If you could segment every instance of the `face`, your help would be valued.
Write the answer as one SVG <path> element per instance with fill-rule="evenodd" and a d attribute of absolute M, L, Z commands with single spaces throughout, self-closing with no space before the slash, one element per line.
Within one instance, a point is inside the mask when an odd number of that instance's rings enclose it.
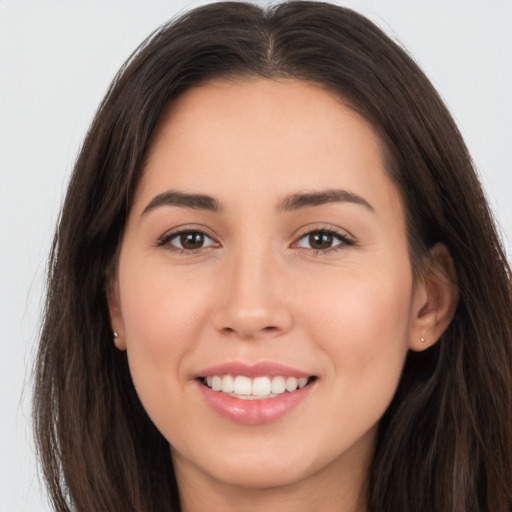
<path fill-rule="evenodd" d="M 397 191 L 385 172 L 379 140 L 370 126 L 329 91 L 297 80 L 217 81 L 189 90 L 170 107 L 154 136 L 122 241 L 110 304 L 113 327 L 119 332 L 118 347 L 126 350 L 134 385 L 149 416 L 170 443 L 178 478 L 193 475 L 236 486 L 257 487 L 288 485 L 325 475 L 355 474 L 365 466 L 372 451 L 376 427 L 394 394 L 415 325 L 418 296 L 411 271 L 404 214 Z"/>

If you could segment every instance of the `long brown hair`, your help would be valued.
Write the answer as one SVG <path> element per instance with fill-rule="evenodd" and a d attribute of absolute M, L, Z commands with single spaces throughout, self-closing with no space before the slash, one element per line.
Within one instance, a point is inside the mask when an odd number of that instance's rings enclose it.
<path fill-rule="evenodd" d="M 179 501 L 168 444 L 143 409 L 132 384 L 125 354 L 114 349 L 105 294 L 105 280 L 120 242 L 150 137 L 165 107 L 186 89 L 218 76 L 293 77 L 327 86 L 370 122 L 382 140 L 387 156 L 386 168 L 401 193 L 407 214 L 411 259 L 417 271 L 429 247 L 440 241 L 448 247 L 455 263 L 460 300 L 452 322 L 434 348 L 408 356 L 396 395 L 380 424 L 373 462 L 368 477 L 369 509 L 374 512 L 511 512 L 512 500 L 512 306 L 510 270 L 468 152 L 454 122 L 433 87 L 410 57 L 368 20 L 350 10 L 325 3 L 292 1 L 262 9 L 251 4 L 228 2 L 201 7 L 160 28 L 141 45 L 121 69 L 100 106 L 76 162 L 50 256 L 48 290 L 35 377 L 34 414 L 36 439 L 44 475 L 56 510 L 86 512 L 179 510 Z"/>

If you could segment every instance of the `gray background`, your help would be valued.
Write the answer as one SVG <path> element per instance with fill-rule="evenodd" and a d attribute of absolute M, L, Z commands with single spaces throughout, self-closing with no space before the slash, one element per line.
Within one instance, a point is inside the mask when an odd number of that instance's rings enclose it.
<path fill-rule="evenodd" d="M 160 24 L 178 12 L 205 2 L 158 0 L 46 0 L 42 1 L 0 0 L 0 305 L 0 512 L 33 512 L 50 510 L 38 480 L 30 428 L 30 375 L 39 325 L 45 266 L 53 229 L 74 159 L 95 110 L 115 72 L 140 41 Z M 432 0 L 425 2 L 406 0 L 355 0 L 342 2 L 367 15 L 408 48 L 441 93 L 458 123 L 475 160 L 503 233 L 505 245 L 510 256 L 512 232 L 512 206 L 508 198 L 512 185 L 512 0 Z"/>

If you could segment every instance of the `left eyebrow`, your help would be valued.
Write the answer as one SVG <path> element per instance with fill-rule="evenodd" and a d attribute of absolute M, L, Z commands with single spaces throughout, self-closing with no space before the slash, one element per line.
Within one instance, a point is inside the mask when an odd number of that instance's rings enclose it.
<path fill-rule="evenodd" d="M 350 191 L 342 189 L 330 189 L 322 191 L 299 193 L 294 194 L 286 198 L 279 204 L 278 209 L 281 211 L 292 211 L 310 207 L 318 206 L 330 203 L 342 202 L 351 203 L 363 206 L 371 212 L 375 212 L 371 204 L 362 197 Z"/>
<path fill-rule="evenodd" d="M 142 216 L 159 207 L 164 206 L 176 206 L 186 208 L 204 210 L 214 212 L 218 212 L 222 210 L 221 204 L 214 198 L 205 194 L 191 193 L 185 193 L 175 190 L 169 190 L 154 197 L 146 206 L 141 215 Z"/>

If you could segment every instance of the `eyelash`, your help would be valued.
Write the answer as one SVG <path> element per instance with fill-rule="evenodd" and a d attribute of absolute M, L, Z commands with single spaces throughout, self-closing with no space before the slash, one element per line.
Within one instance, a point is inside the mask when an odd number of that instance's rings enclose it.
<path fill-rule="evenodd" d="M 318 229 L 313 229 L 301 234 L 293 246 L 297 247 L 300 241 L 308 237 L 319 234 L 326 235 L 338 240 L 340 243 L 325 249 L 315 249 L 311 247 L 303 249 L 312 251 L 313 255 L 324 255 L 337 252 L 346 248 L 347 247 L 355 245 L 355 242 L 344 233 L 332 228 L 316 228 Z"/>
<path fill-rule="evenodd" d="M 158 247 L 165 247 L 169 250 L 176 253 L 181 254 L 191 255 L 196 253 L 199 251 L 218 245 L 216 241 L 202 230 L 198 229 L 184 228 L 167 234 L 162 237 L 157 243 Z M 179 238 L 184 235 L 200 235 L 206 239 L 210 240 L 213 244 L 192 249 L 187 249 L 183 247 L 178 247 L 171 244 L 172 240 Z"/>
<path fill-rule="evenodd" d="M 168 250 L 180 254 L 193 255 L 200 251 L 214 247 L 220 244 L 202 230 L 186 228 L 164 235 L 157 243 L 157 247 L 167 247 Z M 324 249 L 314 249 L 313 247 L 301 247 L 312 252 L 315 255 L 324 255 L 330 253 L 334 253 L 347 247 L 355 245 L 355 242 L 345 234 L 332 228 L 318 228 L 307 231 L 301 234 L 298 238 L 292 245 L 292 247 L 302 248 L 299 246 L 300 241 L 313 235 L 326 235 L 338 240 L 339 243 L 331 247 Z M 170 242 L 184 235 L 199 235 L 213 242 L 208 245 L 190 249 L 175 246 Z"/>

